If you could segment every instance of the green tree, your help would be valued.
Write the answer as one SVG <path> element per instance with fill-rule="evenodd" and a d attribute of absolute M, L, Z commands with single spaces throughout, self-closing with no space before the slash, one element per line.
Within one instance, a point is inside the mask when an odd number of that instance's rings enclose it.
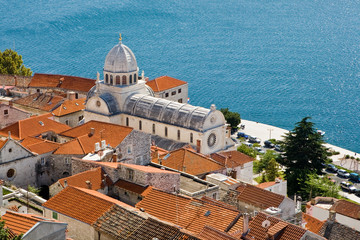
<path fill-rule="evenodd" d="M 251 157 L 256 158 L 257 154 L 255 150 L 243 144 L 241 145 L 237 148 L 237 152 L 238 151 L 247 155 Z"/>
<path fill-rule="evenodd" d="M 7 49 L 3 52 L 0 51 L 0 74 L 9 74 L 13 75 L 30 76 L 32 75 L 32 70 L 31 72 L 30 68 L 26 68 L 23 64 L 22 56 L 20 55 L 15 51 L 10 49 Z"/>
<path fill-rule="evenodd" d="M 265 169 L 265 174 L 268 182 L 269 181 L 275 181 L 275 179 L 279 174 L 279 165 L 276 161 L 275 158 L 272 158 L 269 162 Z"/>
<path fill-rule="evenodd" d="M 266 151 L 264 155 L 262 155 L 260 160 L 258 164 L 258 171 L 259 171 L 258 173 L 262 172 L 268 165 L 271 160 L 271 159 L 275 158 L 276 159 L 278 155 L 275 151 L 271 150 L 267 150 L 269 151 Z"/>
<path fill-rule="evenodd" d="M 221 108 L 220 110 L 223 114 L 227 122 L 228 123 L 229 123 L 232 129 L 235 130 L 239 127 L 238 126 L 241 122 L 240 114 L 236 112 L 232 112 L 227 108 Z"/>
<path fill-rule="evenodd" d="M 309 199 L 308 197 L 309 201 L 312 197 L 320 196 L 327 197 L 342 198 L 339 194 L 340 189 L 339 185 L 336 184 L 332 182 L 326 177 L 319 177 L 319 176 L 315 174 L 311 174 L 305 182 L 304 186 L 302 187 L 302 191 L 309 195 Z"/>
<path fill-rule="evenodd" d="M 294 129 L 285 135 L 284 141 L 280 142 L 284 153 L 278 159 L 279 163 L 286 167 L 285 176 L 288 183 L 288 194 L 293 195 L 298 192 L 301 192 L 301 186 L 309 179 L 309 175 L 314 174 L 322 175 L 322 171 L 323 165 L 327 159 L 327 150 L 323 145 L 324 141 L 321 135 L 317 133 L 312 122 L 308 121 L 310 117 L 306 117 L 297 123 Z M 303 198 L 306 198 L 308 193 L 304 193 Z"/>
<path fill-rule="evenodd" d="M 9 231 L 6 227 L 5 229 L 5 223 L 4 221 L 0 221 L 0 240 L 21 240 L 22 236 L 22 234 L 18 235 L 19 236 L 10 237 Z"/>

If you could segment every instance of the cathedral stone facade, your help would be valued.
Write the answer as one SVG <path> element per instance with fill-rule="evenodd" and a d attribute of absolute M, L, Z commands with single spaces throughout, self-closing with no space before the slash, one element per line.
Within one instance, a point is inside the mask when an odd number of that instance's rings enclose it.
<path fill-rule="evenodd" d="M 106 57 L 103 72 L 104 76 L 104 80 L 100 80 L 99 73 L 96 85 L 89 92 L 87 98 L 85 112 L 85 121 L 96 120 L 132 127 L 137 130 L 145 132 L 158 137 L 171 140 L 177 142 L 181 142 L 196 146 L 201 153 L 208 154 L 223 150 L 234 144 L 226 135 L 226 122 L 223 115 L 213 104 L 210 109 L 199 107 L 155 97 L 153 91 L 146 83 L 143 72 L 139 77 L 139 70 L 135 56 L 131 50 L 126 46 L 121 41 L 112 48 Z"/>

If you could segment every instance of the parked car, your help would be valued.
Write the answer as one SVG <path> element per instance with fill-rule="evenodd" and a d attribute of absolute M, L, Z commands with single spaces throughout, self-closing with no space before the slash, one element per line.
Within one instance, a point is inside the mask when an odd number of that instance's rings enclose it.
<path fill-rule="evenodd" d="M 268 140 L 267 140 L 265 141 L 264 142 L 264 146 L 268 148 L 274 148 L 275 146 L 275 144 L 274 144 Z"/>
<path fill-rule="evenodd" d="M 360 197 L 360 189 L 356 189 L 355 194 L 356 196 Z"/>
<path fill-rule="evenodd" d="M 265 151 L 261 149 L 263 148 L 259 147 L 255 147 L 255 150 L 262 154 L 265 154 Z"/>
<path fill-rule="evenodd" d="M 349 178 L 350 176 L 350 174 L 346 171 L 344 169 L 340 169 L 337 171 L 337 175 L 340 177 L 345 178 Z"/>
<path fill-rule="evenodd" d="M 249 136 L 249 142 L 254 143 L 260 143 L 261 141 L 259 138 L 251 136 Z"/>
<path fill-rule="evenodd" d="M 347 182 L 344 181 L 343 183 L 342 181 L 340 185 L 342 189 L 349 192 L 349 193 L 353 193 L 357 191 L 356 187 L 354 187 L 351 183 Z"/>
<path fill-rule="evenodd" d="M 252 144 L 247 142 L 243 142 L 245 143 L 241 143 L 249 147 L 252 147 L 254 145 Z"/>
<path fill-rule="evenodd" d="M 274 148 L 276 151 L 281 152 L 282 152 L 282 149 L 280 145 L 275 145 Z"/>
<path fill-rule="evenodd" d="M 237 134 L 238 138 L 244 137 L 242 138 L 248 139 L 249 136 L 247 135 L 243 132 L 238 132 Z"/>
<path fill-rule="evenodd" d="M 330 172 L 336 173 L 338 170 L 333 164 L 328 164 L 326 169 Z"/>
<path fill-rule="evenodd" d="M 349 179 L 354 182 L 360 182 L 360 178 L 359 174 L 355 173 L 350 173 L 350 175 Z"/>

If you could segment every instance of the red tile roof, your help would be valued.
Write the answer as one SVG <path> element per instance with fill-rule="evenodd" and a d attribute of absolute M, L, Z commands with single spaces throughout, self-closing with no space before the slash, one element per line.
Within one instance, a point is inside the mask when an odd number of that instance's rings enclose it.
<path fill-rule="evenodd" d="M 30 95 L 13 101 L 14 104 L 18 104 L 27 107 L 29 107 L 42 110 L 48 112 L 52 111 L 55 108 L 65 99 L 65 96 L 61 96 L 57 95 L 53 96 L 52 94 L 45 93 L 47 94 L 39 93 L 35 93 Z"/>
<path fill-rule="evenodd" d="M 58 88 L 83 92 L 88 92 L 95 84 L 95 80 L 80 77 L 61 75 L 49 74 L 45 74 L 35 73 L 29 85 L 29 87 L 35 87 L 54 88 Z"/>
<path fill-rule="evenodd" d="M 302 213 L 302 223 L 305 224 L 305 229 L 306 229 L 314 233 L 318 234 L 320 230 L 326 221 L 327 220 L 322 221 L 308 214 L 304 213 Z"/>
<path fill-rule="evenodd" d="M 197 175 L 223 170 L 225 166 L 223 166 L 211 159 L 201 154 L 192 151 L 188 149 L 180 148 L 169 153 L 170 155 L 166 160 L 162 158 L 164 158 L 166 154 L 161 155 L 160 158 L 162 163 L 161 164 L 165 166 L 176 170 L 185 172 L 193 175 Z M 153 157 L 152 162 L 160 164 L 159 159 Z"/>
<path fill-rule="evenodd" d="M 203 240 L 234 240 L 239 239 L 232 236 L 227 233 L 218 230 L 209 226 L 205 226 L 199 234 L 198 237 Z"/>
<path fill-rule="evenodd" d="M 153 80 L 147 82 L 146 84 L 152 88 L 154 92 L 159 92 L 170 89 L 176 87 L 186 84 L 187 84 L 187 82 L 177 79 L 167 76 L 162 76 L 157 78 L 156 78 Z"/>
<path fill-rule="evenodd" d="M 88 224 L 92 224 L 101 216 L 111 208 L 115 204 L 133 209 L 132 207 L 124 203 L 93 190 L 68 186 L 59 193 L 53 197 L 43 204 L 44 207 L 51 210 L 75 219 L 83 222 Z"/>
<path fill-rule="evenodd" d="M 247 239 L 268 240 L 272 236 L 277 233 L 276 240 L 296 240 L 301 239 L 304 234 L 305 234 L 306 230 L 302 228 L 283 221 L 277 218 L 271 217 L 263 213 L 258 213 L 258 215 L 250 222 L 249 226 L 250 232 L 246 235 Z M 262 225 L 265 220 L 267 220 L 270 222 L 270 226 L 267 228 L 263 227 Z"/>
<path fill-rule="evenodd" d="M 152 188 L 143 199 L 136 206 L 137 208 L 142 209 L 146 212 L 162 220 L 174 223 L 174 224 L 197 234 L 201 232 L 205 225 L 210 226 L 222 232 L 226 230 L 235 219 L 240 216 L 238 211 L 222 207 L 218 205 L 200 200 L 168 193 Z M 234 231 L 242 229 L 242 218 L 241 218 L 234 222 L 236 223 L 229 230 Z"/>
<path fill-rule="evenodd" d="M 30 150 L 31 152 L 39 154 L 42 154 L 55 151 L 61 144 L 59 143 L 54 142 L 38 138 L 32 137 L 26 137 L 21 143 L 21 145 Z"/>
<path fill-rule="evenodd" d="M 249 184 L 244 183 L 240 183 L 242 184 L 236 188 L 236 191 L 239 192 L 238 199 L 240 201 L 258 207 L 262 209 L 266 209 L 270 207 L 279 207 L 279 206 L 283 201 L 285 197 L 285 196 L 268 191 Z"/>
<path fill-rule="evenodd" d="M 0 151 L 1 149 L 5 144 L 8 140 L 8 139 L 4 140 L 0 140 Z"/>
<path fill-rule="evenodd" d="M 64 131 L 70 129 L 70 127 L 64 124 L 57 122 L 53 120 L 53 116 L 49 113 L 50 114 L 45 114 L 21 120 L 15 123 L 0 130 L 0 135 L 4 136 L 8 136 L 8 133 L 10 130 L 12 139 L 20 140 L 25 138 L 29 136 L 36 136 L 42 133 L 50 131 L 57 133 L 63 132 Z"/>
<path fill-rule="evenodd" d="M 344 200 L 337 200 L 330 209 L 331 210 L 335 211 L 337 213 L 347 216 L 351 218 L 358 219 L 359 221 L 360 217 L 360 205 Z"/>
<path fill-rule="evenodd" d="M 277 183 L 274 181 L 270 181 L 272 182 L 266 182 L 256 185 L 256 187 L 264 189 L 274 185 Z"/>
<path fill-rule="evenodd" d="M 218 162 L 222 165 L 228 168 L 232 168 L 240 166 L 242 166 L 246 163 L 254 161 L 254 159 L 245 154 L 242 153 L 238 151 L 234 150 L 235 151 L 220 152 L 212 154 L 211 153 L 211 158 Z"/>
<path fill-rule="evenodd" d="M 80 111 L 85 109 L 85 102 L 86 98 L 80 98 L 82 99 L 66 100 L 58 107 L 52 111 L 53 115 L 56 116 L 60 117 L 61 116 L 65 116 L 65 115 Z"/>
<path fill-rule="evenodd" d="M 71 140 L 60 145 L 58 149 L 56 150 L 55 150 L 53 154 L 58 155 L 84 155 L 88 153 L 84 150 L 84 149 L 79 141 L 80 140 L 76 138 L 76 139 Z M 92 150 L 94 150 L 95 146 L 94 147 Z"/>
<path fill-rule="evenodd" d="M 43 218 L 43 217 L 37 215 L 29 214 L 17 213 L 9 211 L 8 211 L 0 218 L 5 221 L 5 228 L 7 228 L 11 230 L 15 235 L 23 234 L 30 230 L 37 222 L 42 221 L 54 221 L 52 220 Z"/>
<path fill-rule="evenodd" d="M 148 188 L 137 184 L 120 179 L 113 185 L 126 190 L 129 191 L 136 193 L 140 195 Z"/>
<path fill-rule="evenodd" d="M 63 186 L 61 187 L 65 187 L 65 180 L 67 181 L 67 185 L 75 187 L 88 188 L 88 183 L 87 185 L 86 181 L 90 181 L 91 185 L 91 190 L 95 190 L 102 189 L 106 186 L 108 186 L 112 185 L 112 181 L 111 180 L 101 168 L 102 167 L 100 167 L 86 171 L 58 180 L 58 182 Z"/>

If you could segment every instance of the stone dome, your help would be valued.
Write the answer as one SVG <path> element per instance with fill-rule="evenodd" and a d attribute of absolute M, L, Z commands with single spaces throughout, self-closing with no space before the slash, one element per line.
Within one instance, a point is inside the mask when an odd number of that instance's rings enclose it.
<path fill-rule="evenodd" d="M 135 56 L 131 50 L 125 45 L 120 42 L 118 43 L 120 44 L 115 45 L 106 56 L 104 67 L 104 71 L 115 73 L 127 73 L 137 71 L 137 64 Z"/>

